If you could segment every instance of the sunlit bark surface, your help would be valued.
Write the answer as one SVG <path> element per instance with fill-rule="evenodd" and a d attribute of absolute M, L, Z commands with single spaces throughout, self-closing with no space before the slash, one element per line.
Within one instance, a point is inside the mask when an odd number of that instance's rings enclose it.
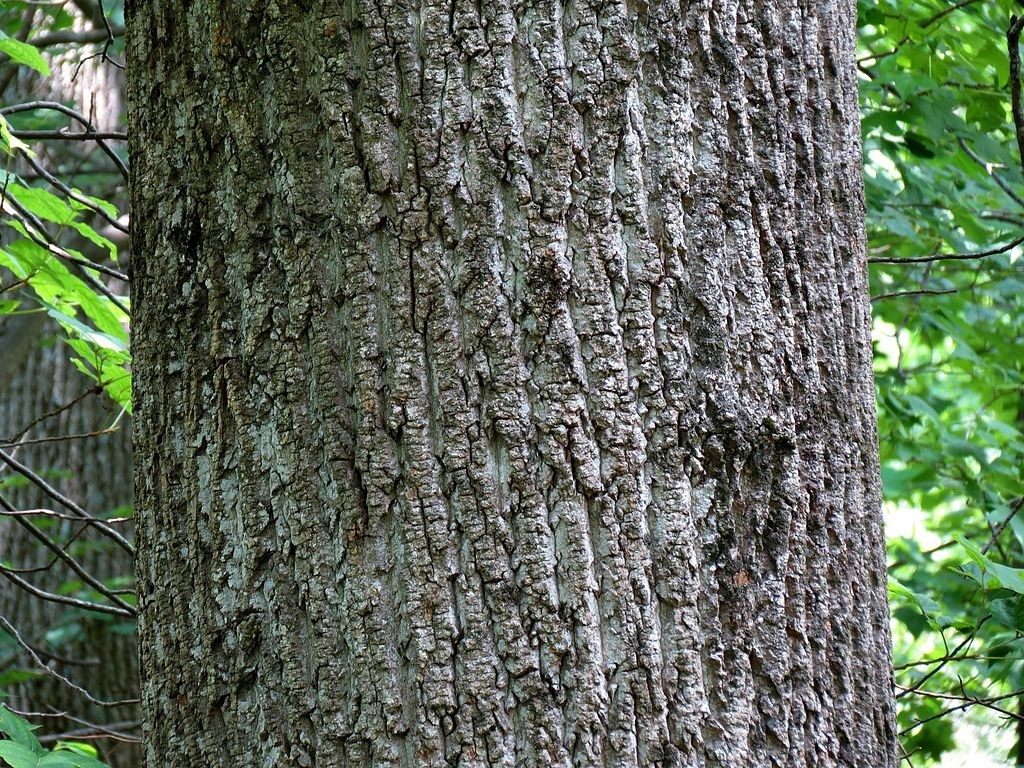
<path fill-rule="evenodd" d="M 147 766 L 160 766 L 896 766 L 865 268 L 852 0 L 734 3 L 325 0 L 283 3 L 160 0 L 129 8 L 130 128 L 133 145 L 133 264 L 137 477 Z"/>

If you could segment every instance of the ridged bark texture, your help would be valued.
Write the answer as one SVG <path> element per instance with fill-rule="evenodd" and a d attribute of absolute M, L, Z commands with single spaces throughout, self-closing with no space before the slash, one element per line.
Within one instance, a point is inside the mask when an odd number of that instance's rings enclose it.
<path fill-rule="evenodd" d="M 133 154 L 135 422 L 147 766 L 872 766 L 896 766 L 865 264 L 852 0 L 665 2 L 366 0 L 278 2 L 156 0 L 129 4 L 129 120 Z"/>

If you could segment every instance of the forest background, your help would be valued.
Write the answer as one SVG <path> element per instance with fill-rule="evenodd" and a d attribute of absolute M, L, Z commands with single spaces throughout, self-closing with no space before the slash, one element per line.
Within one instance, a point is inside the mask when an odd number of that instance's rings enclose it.
<path fill-rule="evenodd" d="M 888 536 L 896 693 L 904 757 L 910 765 L 1024 766 L 1024 321 L 1024 113 L 1020 93 L 1019 40 L 1022 26 L 1010 1 L 864 0 L 859 7 L 861 98 L 879 429 Z M 0 180 L 0 570 L 0 686 L 10 699 L 0 710 L 0 759 L 11 765 L 97 765 L 132 765 L 138 725 L 132 702 L 135 673 L 130 562 L 130 380 L 126 186 L 128 157 L 122 128 L 123 10 L 120 3 L 58 0 L 50 2 L 0 2 L 0 142 L 5 163 Z M 46 507 L 60 513 L 17 514 Z M 16 711 L 40 728 L 33 734 Z"/>

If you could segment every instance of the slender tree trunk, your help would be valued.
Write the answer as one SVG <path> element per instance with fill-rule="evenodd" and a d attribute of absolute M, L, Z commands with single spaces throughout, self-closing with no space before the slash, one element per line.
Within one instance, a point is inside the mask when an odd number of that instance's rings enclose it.
<path fill-rule="evenodd" d="M 397 0 L 266 3 L 167 0 L 129 6 L 129 117 L 133 154 L 135 424 L 143 682 L 148 766 L 896 766 L 865 267 L 852 0 L 734 3 Z"/>

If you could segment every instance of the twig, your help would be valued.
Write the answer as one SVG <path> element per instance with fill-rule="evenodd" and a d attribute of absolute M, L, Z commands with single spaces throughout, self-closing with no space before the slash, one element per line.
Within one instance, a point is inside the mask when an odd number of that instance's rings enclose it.
<path fill-rule="evenodd" d="M 967 260 L 972 260 L 1005 253 L 1024 242 L 1024 236 L 1020 236 L 1008 244 L 983 251 L 962 253 L 944 254 L 937 254 L 929 256 L 909 257 L 872 257 L 868 259 L 868 263 L 890 263 L 894 264 L 913 263 L 928 263 L 940 261 Z"/>
<path fill-rule="evenodd" d="M 91 703 L 104 707 L 112 707 L 139 704 L 139 699 L 129 699 L 110 701 L 101 700 L 96 698 L 83 688 L 62 675 L 43 662 L 30 645 L 25 642 L 17 631 L 4 616 L 0 616 L 0 623 L 19 645 L 29 653 L 35 663 L 48 674 L 64 684 L 80 693 Z"/>
<path fill-rule="evenodd" d="M 76 740 L 108 738 L 128 743 L 140 743 L 141 739 L 119 729 L 137 728 L 141 725 L 141 721 L 121 721 L 104 725 L 92 724 L 64 713 L 65 717 L 73 722 L 84 723 L 85 727 L 61 733 L 42 735 L 38 737 L 39 743 L 47 744 L 62 740 Z"/>
<path fill-rule="evenodd" d="M 129 234 L 129 229 L 112 216 L 102 207 L 84 195 L 71 188 L 55 176 L 29 155 L 26 154 L 25 159 L 28 163 L 45 181 L 68 197 L 85 206 L 98 215 L 111 226 L 125 234 Z"/>
<path fill-rule="evenodd" d="M 102 394 L 103 390 L 101 386 L 95 385 L 77 395 L 69 401 L 59 405 L 50 411 L 37 417 L 30 422 L 13 437 L 5 437 L 0 439 L 7 443 L 17 443 L 37 425 L 63 414 L 90 396 Z M 5 444 L 0 446 L 0 448 L 19 447 Z"/>
<path fill-rule="evenodd" d="M 886 293 L 871 297 L 871 301 L 874 301 L 906 296 L 929 295 L 944 295 L 956 293 L 961 289 L 952 289 L 935 290 L 931 289 L 923 289 L 904 291 Z"/>
<path fill-rule="evenodd" d="M 7 115 L 42 109 L 57 111 L 70 117 L 80 124 L 88 131 L 98 133 L 96 126 L 87 118 L 79 112 L 58 102 L 48 101 L 32 101 L 0 108 L 0 115 Z M 115 164 L 125 180 L 129 180 L 129 172 L 127 166 L 103 139 L 97 139 L 96 143 Z"/>
<path fill-rule="evenodd" d="M 983 160 L 966 142 L 962 137 L 958 137 L 957 142 L 970 159 L 983 168 L 988 174 L 1004 192 L 1020 206 L 1024 208 L 1024 199 L 1004 180 L 993 170 L 991 164 Z"/>
<path fill-rule="evenodd" d="M 946 709 L 928 717 L 918 720 L 912 725 L 900 731 L 899 735 L 902 736 L 928 722 L 945 716 L 953 712 L 965 709 L 974 705 L 979 705 L 999 712 L 1015 720 L 1021 716 L 994 705 L 997 702 L 1024 694 L 1024 690 L 1019 690 L 1006 694 L 984 698 L 974 697 L 967 695 L 945 694 L 937 692 L 905 687 L 897 685 L 896 687 L 901 689 L 901 695 L 911 693 L 937 699 L 959 701 L 963 703 Z"/>
<path fill-rule="evenodd" d="M 124 35 L 124 28 L 119 26 L 106 29 L 74 30 L 63 30 L 42 35 L 28 40 L 28 42 L 38 48 L 43 48 L 55 45 L 72 44 L 82 44 L 108 42 L 112 37 L 116 38 Z"/>
<path fill-rule="evenodd" d="M 61 561 L 87 584 L 99 593 L 118 606 L 134 615 L 136 609 L 126 602 L 114 591 L 109 588 L 90 573 L 72 556 L 65 549 L 70 543 L 60 546 L 29 520 L 19 516 L 16 510 L 10 510 L 6 512 L 0 512 L 0 515 L 12 515 L 17 523 L 54 554 L 56 558 L 47 566 L 47 570 L 54 565 L 57 559 Z M 0 498 L 0 504 L 5 508 L 11 507 L 6 501 Z M 6 569 L 13 573 L 14 569 Z"/>
<path fill-rule="evenodd" d="M 1024 108 L 1021 97 L 1020 66 L 1020 58 L 1019 45 L 1021 32 L 1024 27 L 1024 17 L 1011 16 L 1010 24 L 1007 30 L 1007 40 L 1009 60 L 1009 87 L 1011 91 L 1012 112 L 1019 155 L 1019 159 L 1024 170 Z"/>
<path fill-rule="evenodd" d="M 985 622 L 989 618 L 986 614 L 971 631 L 952 652 L 947 652 L 941 660 L 939 660 L 935 667 L 919 679 L 914 685 L 914 690 L 922 685 L 930 679 L 948 664 L 952 660 L 957 657 L 960 651 L 972 643 L 978 631 Z M 912 689 L 906 689 L 895 696 L 897 700 L 901 698 L 908 693 L 916 692 Z"/>
<path fill-rule="evenodd" d="M 112 131 L 89 131 L 73 132 L 63 129 L 58 130 L 12 130 L 11 133 L 15 138 L 27 140 L 99 140 L 103 139 L 120 141 L 127 140 L 127 133 Z"/>
<path fill-rule="evenodd" d="M 38 487 L 52 499 L 73 512 L 84 522 L 94 527 L 116 542 L 123 549 L 134 556 L 135 548 L 127 539 L 108 525 L 98 521 L 72 500 L 59 492 L 26 466 L 4 451 L 0 449 L 0 460 L 16 471 Z"/>
<path fill-rule="evenodd" d="M 933 15 L 919 24 L 920 29 L 924 29 L 948 15 L 962 8 L 980 1 L 981 0 L 961 0 L 961 1 Z M 857 60 L 858 67 L 868 61 L 878 61 L 882 59 L 895 54 L 911 39 L 909 35 L 905 35 L 902 39 L 898 41 L 891 50 L 883 53 L 869 55 Z"/>
<path fill-rule="evenodd" d="M 1001 534 L 1021 510 L 1024 506 L 1024 497 L 1019 497 L 1011 504 L 1010 512 L 1006 518 L 993 528 L 991 535 L 988 541 L 981 550 L 982 554 L 986 554 L 996 541 Z"/>
<path fill-rule="evenodd" d="M 37 219 L 12 196 L 8 196 L 3 202 L 4 207 L 9 206 L 12 210 L 6 212 L 15 214 L 22 219 L 24 223 L 31 224 L 31 229 L 25 227 L 29 236 L 36 244 L 64 260 L 82 267 L 94 270 L 128 283 L 128 276 L 120 271 L 72 254 L 55 244 Z M 130 314 L 129 310 L 121 304 L 115 301 L 125 314 Z M 117 298 L 107 294 L 113 301 Z"/>
<path fill-rule="evenodd" d="M 89 432 L 70 434 L 51 437 L 43 437 L 39 438 L 18 440 L 9 442 L 2 442 L 2 438 L 0 438 L 0 447 L 5 449 L 22 447 L 22 446 L 66 441 L 99 437 L 110 434 L 116 433 L 120 429 L 117 427 L 111 427 Z"/>
<path fill-rule="evenodd" d="M 35 597 L 50 602 L 89 611 L 108 614 L 130 618 L 135 618 L 136 614 L 134 610 L 130 611 L 124 609 L 95 602 L 56 594 L 37 587 L 21 577 L 10 568 L 0 565 L 0 575 L 9 580 L 16 586 Z"/>
<path fill-rule="evenodd" d="M 58 513 L 52 510 L 44 509 L 29 509 L 21 510 L 12 508 L 0 510 L 0 517 L 27 517 L 40 516 L 55 519 L 82 522 L 82 518 L 72 515 Z M 132 517 L 119 517 L 117 518 L 90 518 L 93 520 L 108 523 L 119 523 L 132 521 Z"/>

